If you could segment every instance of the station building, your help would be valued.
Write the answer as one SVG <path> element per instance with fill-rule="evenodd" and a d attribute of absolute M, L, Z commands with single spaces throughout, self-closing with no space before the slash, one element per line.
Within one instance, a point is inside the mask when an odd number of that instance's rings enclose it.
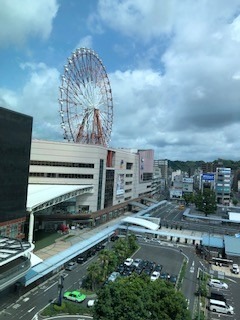
<path fill-rule="evenodd" d="M 56 229 L 60 223 L 65 223 L 71 221 L 71 223 L 82 224 L 94 226 L 109 220 L 129 210 L 134 205 L 133 200 L 138 200 L 143 197 L 152 197 L 152 187 L 154 154 L 153 150 L 123 149 L 116 149 L 95 145 L 88 145 L 65 142 L 48 141 L 38 140 L 32 140 L 30 162 L 28 193 L 28 210 L 34 214 L 36 229 Z"/>

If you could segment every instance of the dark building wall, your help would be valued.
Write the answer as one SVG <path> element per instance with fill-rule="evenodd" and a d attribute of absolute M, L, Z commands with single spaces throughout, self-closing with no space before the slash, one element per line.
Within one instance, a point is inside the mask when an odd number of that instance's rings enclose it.
<path fill-rule="evenodd" d="M 31 141 L 32 125 L 32 117 L 25 115 L 6 109 L 0 107 L 0 222 L 21 218 L 26 216 L 26 211 L 27 191 L 29 171 Z"/>

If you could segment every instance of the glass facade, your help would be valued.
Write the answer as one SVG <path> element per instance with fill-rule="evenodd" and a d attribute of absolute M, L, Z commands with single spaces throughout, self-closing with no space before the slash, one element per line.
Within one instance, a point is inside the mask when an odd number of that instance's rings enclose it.
<path fill-rule="evenodd" d="M 32 125 L 32 117 L 8 110 L 0 107 L 0 186 L 1 184 L 0 193 L 0 222 L 8 221 L 26 216 L 26 210 L 27 192 L 29 169 Z"/>

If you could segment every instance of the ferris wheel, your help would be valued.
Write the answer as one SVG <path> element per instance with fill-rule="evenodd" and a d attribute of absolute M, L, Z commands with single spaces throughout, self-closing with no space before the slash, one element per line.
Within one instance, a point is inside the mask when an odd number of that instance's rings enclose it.
<path fill-rule="evenodd" d="M 68 62 L 64 67 L 64 73 L 62 76 L 62 82 L 60 88 L 60 95 L 59 102 L 60 104 L 61 126 L 64 131 L 64 139 L 78 143 L 99 145 L 108 146 L 111 136 L 113 117 L 113 108 L 112 93 L 109 80 L 104 65 L 97 55 L 93 50 L 85 48 L 79 48 L 68 58 Z"/>

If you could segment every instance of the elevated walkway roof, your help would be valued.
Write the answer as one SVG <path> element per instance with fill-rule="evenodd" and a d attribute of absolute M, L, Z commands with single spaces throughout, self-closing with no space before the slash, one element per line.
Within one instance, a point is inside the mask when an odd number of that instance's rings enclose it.
<path fill-rule="evenodd" d="M 93 191 L 93 185 L 62 185 L 40 184 L 28 184 L 27 206 L 27 210 L 35 212 L 50 207 L 54 205 L 65 201 L 85 193 L 89 193 Z"/>
<path fill-rule="evenodd" d="M 148 229 L 153 230 L 155 231 L 159 229 L 159 225 L 148 220 L 140 218 L 131 217 L 127 217 L 123 219 L 122 218 L 121 223 L 126 223 L 128 224 L 141 226 Z"/>
<path fill-rule="evenodd" d="M 136 201 L 132 201 L 128 203 L 131 205 L 136 206 L 142 209 L 145 209 L 149 207 Z"/>
<path fill-rule="evenodd" d="M 154 203 L 158 203 L 160 201 L 154 200 L 156 199 L 148 198 L 144 197 L 143 200 Z"/>

